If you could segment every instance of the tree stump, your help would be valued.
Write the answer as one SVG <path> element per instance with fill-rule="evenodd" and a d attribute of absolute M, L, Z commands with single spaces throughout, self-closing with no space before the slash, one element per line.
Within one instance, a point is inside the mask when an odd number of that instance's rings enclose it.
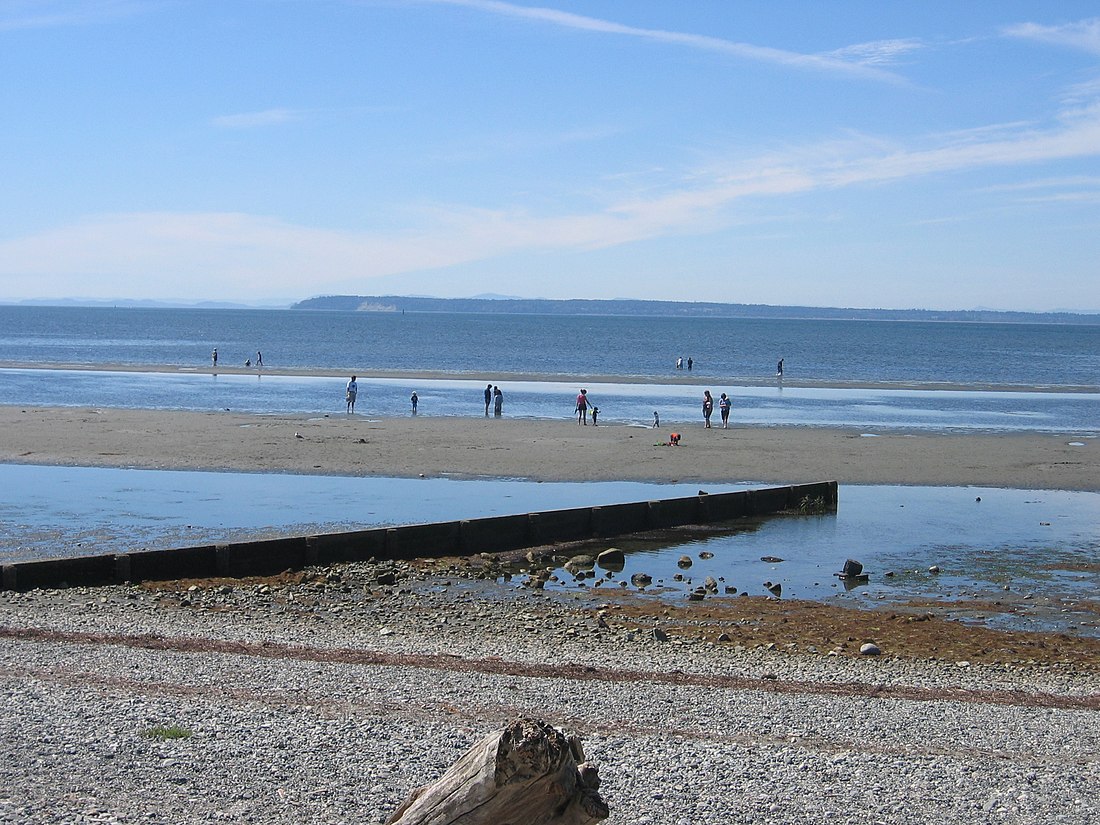
<path fill-rule="evenodd" d="M 599 779 L 596 768 L 585 762 L 580 740 L 566 735 L 546 722 L 530 719 L 518 719 L 477 743 L 437 780 L 414 791 L 389 819 L 385 825 L 589 825 L 607 818 L 610 810 L 598 793 Z"/>

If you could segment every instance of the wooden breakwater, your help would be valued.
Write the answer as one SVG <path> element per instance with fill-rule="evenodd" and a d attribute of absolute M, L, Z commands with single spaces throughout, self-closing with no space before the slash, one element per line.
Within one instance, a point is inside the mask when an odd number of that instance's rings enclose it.
<path fill-rule="evenodd" d="M 825 509 L 836 510 L 839 489 L 835 480 L 807 484 L 539 512 L 464 520 L 383 527 L 354 531 L 158 550 L 27 561 L 2 565 L 0 589 L 16 590 L 194 578 L 264 576 L 309 566 L 359 561 L 471 555 L 483 552 L 505 552 L 543 545 L 596 538 L 610 538 L 649 530 L 696 524 L 710 524 L 798 509 L 805 502 L 819 502 Z"/>

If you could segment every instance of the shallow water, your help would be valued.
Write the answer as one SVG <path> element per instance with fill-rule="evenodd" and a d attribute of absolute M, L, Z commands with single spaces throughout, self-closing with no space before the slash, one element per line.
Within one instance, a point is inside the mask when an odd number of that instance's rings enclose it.
<path fill-rule="evenodd" d="M 764 386 L 731 386 L 636 383 L 587 383 L 589 395 L 605 423 L 650 425 L 656 409 L 665 424 L 701 423 L 702 390 L 729 393 L 733 401 L 732 426 L 818 426 L 892 430 L 1077 433 L 1085 436 L 1099 433 L 1096 413 L 1100 393 L 986 391 Z M 67 406 L 207 411 L 228 410 L 261 414 L 344 415 L 344 378 L 310 376 L 173 373 L 68 370 L 0 369 L 0 403 L 33 406 Z M 480 380 L 360 378 L 356 414 L 366 416 L 411 415 L 409 396 L 414 389 L 419 395 L 419 416 L 482 416 L 484 383 Z M 546 381 L 516 381 L 503 384 L 505 417 L 527 419 L 571 419 L 578 385 Z"/>
<path fill-rule="evenodd" d="M 606 576 L 602 587 L 618 587 L 637 571 L 650 574 L 656 580 L 648 592 L 680 601 L 710 575 L 724 588 L 765 596 L 764 581 L 782 584 L 782 597 L 827 601 L 856 606 L 866 603 L 943 602 L 1012 602 L 1021 613 L 998 613 L 987 621 L 1025 629 L 1069 629 L 1100 636 L 1095 617 L 1082 608 L 1100 592 L 1100 493 L 888 486 L 843 486 L 837 513 L 750 520 L 730 528 L 701 531 L 668 531 L 659 540 L 624 538 L 593 544 L 595 551 L 612 545 L 628 551 L 625 570 Z M 505 480 L 399 479 L 0 465 L 0 483 L 8 493 L 0 504 L 0 562 L 174 547 L 237 540 L 538 511 L 696 494 L 698 485 L 619 482 L 591 483 L 545 483 Z M 861 562 L 869 576 L 868 582 L 849 590 L 835 577 L 849 557 Z M 595 578 L 579 583 L 561 570 L 557 588 L 592 587 Z M 683 554 L 693 560 L 689 569 L 676 564 Z M 723 485 L 722 490 L 762 485 Z"/>
<path fill-rule="evenodd" d="M 718 582 L 720 594 L 728 588 L 754 595 L 769 595 L 765 582 L 781 584 L 783 598 L 818 600 L 856 607 L 873 603 L 950 602 L 955 611 L 973 602 L 975 615 L 989 613 L 988 624 L 1035 630 L 1075 630 L 1100 636 L 1096 600 L 1100 590 L 1100 494 L 1058 491 L 882 486 L 843 486 L 836 514 L 779 517 L 752 521 L 730 530 L 669 533 L 666 541 L 623 539 L 592 546 L 595 552 L 613 545 L 627 552 L 626 567 L 618 573 L 595 569 L 595 577 L 579 580 L 561 568 L 547 587 L 565 589 L 594 586 L 620 588 L 635 573 L 648 573 L 655 582 L 645 591 L 680 600 L 711 576 Z M 866 583 L 846 586 L 837 576 L 848 558 L 861 562 L 868 577 Z M 686 555 L 692 562 L 686 569 L 677 564 Z"/>
<path fill-rule="evenodd" d="M 631 482 L 553 483 L 490 479 L 470 480 L 313 476 L 287 474 L 174 471 L 0 464 L 0 487 L 8 491 L 0 504 L 0 562 L 174 547 L 283 535 L 298 535 L 471 518 L 696 494 L 698 485 L 657 485 Z"/>

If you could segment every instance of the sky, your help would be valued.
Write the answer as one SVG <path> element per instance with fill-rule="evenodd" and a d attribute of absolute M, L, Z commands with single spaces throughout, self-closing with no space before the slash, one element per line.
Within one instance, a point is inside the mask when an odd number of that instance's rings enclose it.
<path fill-rule="evenodd" d="M 547 5 L 505 0 L 0 0 L 0 302 L 45 298 L 220 300 L 272 306 L 326 294 L 623 298 L 841 307 L 1100 311 L 1100 6 L 1093 0 L 904 3 L 734 0 L 543 0 Z"/>

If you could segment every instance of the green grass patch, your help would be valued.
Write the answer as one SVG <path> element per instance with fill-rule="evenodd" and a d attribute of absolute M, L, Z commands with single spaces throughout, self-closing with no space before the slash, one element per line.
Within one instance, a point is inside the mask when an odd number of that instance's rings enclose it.
<path fill-rule="evenodd" d="M 163 741 L 166 740 L 185 739 L 192 736 L 192 732 L 184 728 L 177 726 L 170 726 L 166 727 L 155 727 L 144 730 L 141 734 L 146 738 Z"/>

